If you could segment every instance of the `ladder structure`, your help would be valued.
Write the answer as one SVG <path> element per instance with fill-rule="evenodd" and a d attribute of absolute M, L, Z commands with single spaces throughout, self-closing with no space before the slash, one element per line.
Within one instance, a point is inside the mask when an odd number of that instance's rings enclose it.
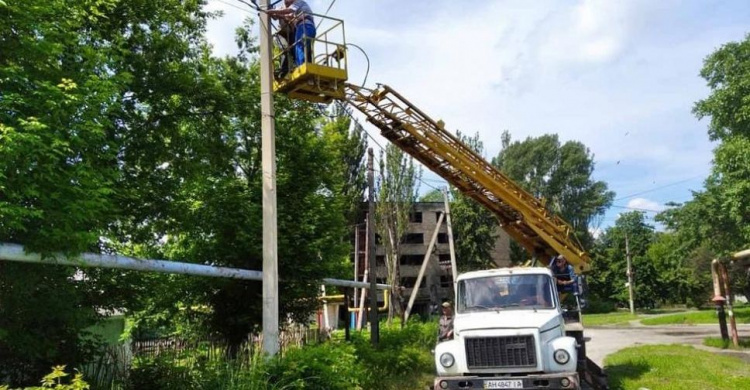
<path fill-rule="evenodd" d="M 573 229 L 563 220 L 548 210 L 543 202 L 530 194 L 446 130 L 442 121 L 435 121 L 393 89 L 385 85 L 371 89 L 347 83 L 348 76 L 345 32 L 343 20 L 322 15 L 312 14 L 326 25 L 316 37 L 306 38 L 282 48 L 274 62 L 291 61 L 291 51 L 296 44 L 304 43 L 314 47 L 314 55 L 299 66 L 287 62 L 287 68 L 293 71 L 274 82 L 274 91 L 287 94 L 291 98 L 326 104 L 334 100 L 344 101 L 363 113 L 371 123 L 378 127 L 384 137 L 453 185 L 459 190 L 493 212 L 498 219 L 501 227 L 517 242 L 526 248 L 531 255 L 538 259 L 561 254 L 581 273 L 590 269 L 590 258 L 573 236 Z"/>
<path fill-rule="evenodd" d="M 532 255 L 538 257 L 562 254 L 579 273 L 589 270 L 590 257 L 575 240 L 571 226 L 555 214 L 547 210 L 544 203 L 530 194 L 446 130 L 442 121 L 435 121 L 397 92 L 388 86 L 382 85 L 374 90 L 346 83 L 345 101 L 365 115 L 368 121 L 380 129 L 382 136 L 413 157 L 461 191 L 494 213 L 503 229 Z"/>

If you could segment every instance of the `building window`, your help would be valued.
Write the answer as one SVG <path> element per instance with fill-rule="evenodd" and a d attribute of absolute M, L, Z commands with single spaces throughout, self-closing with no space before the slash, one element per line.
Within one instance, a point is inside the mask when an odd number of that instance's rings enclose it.
<path fill-rule="evenodd" d="M 438 243 L 444 244 L 449 242 L 448 235 L 447 233 L 438 233 L 437 240 Z"/>
<path fill-rule="evenodd" d="M 401 279 L 401 286 L 405 287 L 406 288 L 412 288 L 414 287 L 416 283 L 417 277 L 404 277 L 402 278 Z M 425 278 L 422 278 L 420 285 L 420 288 L 424 288 L 425 284 Z"/>
<path fill-rule="evenodd" d="M 402 243 L 405 244 L 423 244 L 424 242 L 424 234 L 422 233 L 409 233 L 403 236 Z"/>
<path fill-rule="evenodd" d="M 413 223 L 422 223 L 422 212 L 414 212 L 409 214 L 409 221 Z"/>
<path fill-rule="evenodd" d="M 452 275 L 445 275 L 440 277 L 440 284 L 442 288 L 449 288 L 452 286 L 453 282 L 453 280 Z"/>
<path fill-rule="evenodd" d="M 423 254 L 419 254 L 417 255 L 402 255 L 399 257 L 400 261 L 400 265 L 413 266 L 420 266 L 422 263 L 424 259 L 424 255 Z"/>
<path fill-rule="evenodd" d="M 439 212 L 435 212 L 435 218 L 436 224 L 438 220 L 439 222 L 440 216 L 444 213 L 441 211 L 437 211 Z"/>
<path fill-rule="evenodd" d="M 383 255 L 380 255 L 376 256 L 376 266 L 385 266 L 385 256 Z"/>
<path fill-rule="evenodd" d="M 452 266 L 450 254 L 440 254 L 439 257 L 439 265 L 442 270 L 450 270 Z"/>

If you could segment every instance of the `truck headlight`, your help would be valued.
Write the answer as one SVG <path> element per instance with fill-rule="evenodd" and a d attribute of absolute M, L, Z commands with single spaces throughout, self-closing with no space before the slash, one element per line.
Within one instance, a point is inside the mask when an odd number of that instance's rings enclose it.
<path fill-rule="evenodd" d="M 440 363 L 442 366 L 447 368 L 450 367 L 454 364 L 455 360 L 453 355 L 449 353 L 443 353 L 440 357 Z"/>
<path fill-rule="evenodd" d="M 567 363 L 570 359 L 570 355 L 569 354 L 566 350 L 562 349 L 559 349 L 554 351 L 553 357 L 555 361 L 559 364 L 563 365 Z"/>

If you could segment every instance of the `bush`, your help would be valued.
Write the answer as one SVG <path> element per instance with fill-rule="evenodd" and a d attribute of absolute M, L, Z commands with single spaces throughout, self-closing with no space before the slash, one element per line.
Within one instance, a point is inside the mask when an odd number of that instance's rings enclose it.
<path fill-rule="evenodd" d="M 353 339 L 357 352 L 357 358 L 366 369 L 365 376 L 362 383 L 365 389 L 378 388 L 387 388 L 387 384 L 393 384 L 393 387 L 402 388 L 407 388 L 414 376 L 404 377 L 403 373 L 407 372 L 413 375 L 433 371 L 433 357 L 430 350 L 435 347 L 437 336 L 437 322 L 422 323 L 415 321 L 411 321 L 402 329 L 397 325 L 391 327 L 385 326 L 381 327 L 381 331 L 379 347 L 375 349 L 371 346 L 369 338 L 362 335 L 356 335 Z"/>
<path fill-rule="evenodd" d="M 177 366 L 171 359 L 163 358 L 141 360 L 131 369 L 127 388 L 134 390 L 173 390 L 194 389 L 201 388 L 194 378 L 195 373 L 187 367 Z"/>
<path fill-rule="evenodd" d="M 86 390 L 91 387 L 83 380 L 83 374 L 78 373 L 71 379 L 70 384 L 64 384 L 62 379 L 70 375 L 65 372 L 65 365 L 53 367 L 53 371 L 49 374 L 43 377 L 41 387 L 28 387 L 24 389 L 15 389 L 18 390 L 45 390 L 49 389 L 62 390 Z M 0 390 L 10 390 L 8 385 L 0 385 Z"/>
<path fill-rule="evenodd" d="M 291 349 L 280 359 L 276 360 L 269 369 L 270 383 L 286 383 L 288 388 L 301 389 L 325 389 L 336 390 L 361 389 L 362 376 L 365 370 L 355 356 L 356 351 L 353 345 L 345 343 L 327 343 L 318 345 Z"/>
<path fill-rule="evenodd" d="M 382 326 L 380 344 L 377 349 L 372 347 L 367 333 L 352 333 L 352 342 L 332 341 L 321 344 L 289 349 L 280 356 L 269 360 L 263 358 L 258 350 L 243 349 L 235 359 L 230 359 L 218 348 L 211 346 L 150 358 L 137 358 L 130 373 L 128 390 L 149 390 L 153 389 L 180 390 L 219 389 L 242 390 L 279 389 L 330 389 L 334 390 L 365 389 L 414 388 L 416 379 L 433 371 L 433 359 L 430 349 L 434 348 L 437 331 L 437 322 L 424 323 L 413 321 L 402 329 L 398 326 Z"/>
<path fill-rule="evenodd" d="M 616 310 L 616 306 L 614 302 L 596 297 L 591 296 L 589 300 L 587 306 L 583 310 L 584 313 L 589 314 L 602 314 L 612 312 Z"/>

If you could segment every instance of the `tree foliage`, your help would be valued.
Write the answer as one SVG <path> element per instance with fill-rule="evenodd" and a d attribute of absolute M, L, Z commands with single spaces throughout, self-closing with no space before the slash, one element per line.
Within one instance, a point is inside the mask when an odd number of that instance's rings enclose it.
<path fill-rule="evenodd" d="M 77 2 L 61 0 L 32 0 L 0 5 L 0 52 L 14 55 L 0 57 L 0 242 L 15 242 L 44 253 L 112 252 L 261 270 L 262 249 L 259 68 L 255 58 L 256 44 L 247 24 L 237 37 L 242 52 L 238 57 L 214 58 L 205 39 L 206 23 L 212 15 L 204 11 L 205 0 L 96 0 Z M 76 365 L 86 360 L 91 346 L 82 330 L 97 320 L 97 310 L 123 308 L 155 323 L 190 321 L 206 332 L 219 333 L 236 345 L 261 323 L 261 283 L 93 270 L 0 263 L 0 377 L 12 376 L 17 385 L 35 380 L 51 365 L 61 362 Z M 279 97 L 276 106 L 277 151 L 278 237 L 281 309 L 283 317 L 304 321 L 317 305 L 317 280 L 339 274 L 346 261 L 347 214 L 362 197 L 361 157 L 364 149 L 361 131 L 349 132 L 349 122 L 341 116 L 327 124 L 316 106 Z"/>
<path fill-rule="evenodd" d="M 395 313 L 401 316 L 403 309 L 400 303 L 403 299 L 400 287 L 400 272 L 399 261 L 401 241 L 408 228 L 409 220 L 409 214 L 412 210 L 412 206 L 417 197 L 418 181 L 421 176 L 421 169 L 415 166 L 412 158 L 408 156 L 394 145 L 390 144 L 380 153 L 378 177 L 376 184 L 377 197 L 376 210 L 376 230 L 381 238 L 385 252 L 385 263 L 387 271 L 387 281 L 392 287 L 392 295 L 394 304 L 390 306 L 388 319 L 390 324 Z"/>
<path fill-rule="evenodd" d="M 714 155 L 712 170 L 704 185 L 704 189 L 693 194 L 693 199 L 663 213 L 657 217 L 676 235 L 679 246 L 696 255 L 702 262 L 699 267 L 705 270 L 700 279 L 704 285 L 709 283 L 707 265 L 711 258 L 725 257 L 734 252 L 750 247 L 750 118 L 750 101 L 746 98 L 750 93 L 750 34 L 743 41 L 726 44 L 707 57 L 700 73 L 712 91 L 709 96 L 695 104 L 693 111 L 698 118 L 710 117 L 708 133 L 710 139 L 718 142 Z M 734 292 L 742 292 L 750 298 L 750 270 L 734 269 L 731 276 L 734 282 Z M 704 288 L 706 298 L 711 293 Z"/>
<path fill-rule="evenodd" d="M 613 200 L 614 192 L 608 190 L 607 183 L 593 179 L 594 163 L 593 155 L 583 143 L 575 141 L 561 142 L 556 134 L 549 134 L 534 138 L 530 137 L 523 141 L 511 141 L 511 135 L 506 130 L 502 136 L 502 149 L 491 163 L 534 196 L 544 200 L 551 211 L 558 214 L 573 227 L 575 236 L 583 244 L 584 248 L 589 247 L 592 242 L 589 226 L 598 217 L 602 216 Z M 518 245 L 514 245 L 512 256 L 515 262 L 525 260 L 527 255 L 520 251 Z"/>
<path fill-rule="evenodd" d="M 646 223 L 643 213 L 636 211 L 620 214 L 614 226 L 607 229 L 596 242 L 596 246 L 592 252 L 592 260 L 593 269 L 589 284 L 592 292 L 600 298 L 613 301 L 627 307 L 629 297 L 627 279 L 626 236 L 632 263 L 635 305 L 639 308 L 654 307 L 659 300 L 662 291 L 657 270 L 653 262 L 647 255 L 650 247 L 655 239 L 654 227 Z"/>

